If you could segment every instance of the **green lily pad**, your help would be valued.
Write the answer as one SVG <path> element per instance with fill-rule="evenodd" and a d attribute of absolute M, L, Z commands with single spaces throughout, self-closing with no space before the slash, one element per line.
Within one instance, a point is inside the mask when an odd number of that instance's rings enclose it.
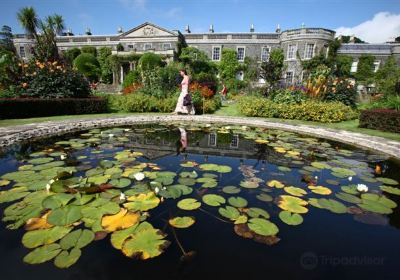
<path fill-rule="evenodd" d="M 350 203 L 354 203 L 357 204 L 362 202 L 362 200 L 358 197 L 354 195 L 348 193 L 342 192 L 340 192 L 335 194 L 336 197 L 342 200 Z"/>
<path fill-rule="evenodd" d="M 355 172 L 349 169 L 337 167 L 333 167 L 335 168 L 332 168 L 332 175 L 336 176 L 337 177 L 341 177 L 345 178 L 346 177 L 355 176 L 356 174 Z"/>
<path fill-rule="evenodd" d="M 178 175 L 182 178 L 193 178 L 193 179 L 198 177 L 198 174 L 194 171 L 192 172 L 182 172 Z"/>
<path fill-rule="evenodd" d="M 271 180 L 267 182 L 267 186 L 272 187 L 279 188 L 277 189 L 281 188 L 284 188 L 284 184 L 277 180 Z"/>
<path fill-rule="evenodd" d="M 50 245 L 45 245 L 34 250 L 26 255 L 23 260 L 25 263 L 32 264 L 40 264 L 50 260 L 57 256 L 61 251 L 60 245 L 58 244 L 48 244 Z"/>
<path fill-rule="evenodd" d="M 300 214 L 309 212 L 307 211 L 309 210 L 305 207 L 308 203 L 304 200 L 298 197 L 291 196 L 287 195 L 281 195 L 279 198 L 278 207 L 282 208 L 281 209 Z"/>
<path fill-rule="evenodd" d="M 235 186 L 227 186 L 222 189 L 222 190 L 224 193 L 231 194 L 236 194 L 240 192 L 241 190 L 241 189 Z"/>
<path fill-rule="evenodd" d="M 127 187 L 131 184 L 131 180 L 126 178 L 123 178 L 119 179 L 114 179 L 109 182 L 112 185 L 117 188 L 123 188 Z"/>
<path fill-rule="evenodd" d="M 340 214 L 348 212 L 347 211 L 347 207 L 342 203 L 336 200 L 332 199 L 328 199 L 322 198 L 323 199 L 318 199 L 318 203 L 321 207 L 330 211 L 334 213 Z"/>
<path fill-rule="evenodd" d="M 340 184 L 340 182 L 336 180 L 328 179 L 327 178 L 326 183 L 336 186 Z"/>
<path fill-rule="evenodd" d="M 342 186 L 341 189 L 343 192 L 349 193 L 347 194 L 352 194 L 354 195 L 359 193 L 357 189 L 357 185 L 349 185 L 347 186 Z"/>
<path fill-rule="evenodd" d="M 109 175 L 99 175 L 91 177 L 88 178 L 88 182 L 91 183 L 98 185 L 104 184 L 107 183 L 111 176 Z"/>
<path fill-rule="evenodd" d="M 271 236 L 276 235 L 279 231 L 278 227 L 273 223 L 265 219 L 259 218 L 253 218 L 249 220 L 248 225 L 249 228 L 256 233 L 260 235 L 267 236 Z"/>
<path fill-rule="evenodd" d="M 218 177 L 218 175 L 211 173 L 203 173 L 203 177 L 206 178 L 210 178 L 217 179 Z"/>
<path fill-rule="evenodd" d="M 283 166 L 278 166 L 278 170 L 284 172 L 290 172 L 291 170 L 291 168 Z"/>
<path fill-rule="evenodd" d="M 152 227 L 152 225 L 146 222 L 143 222 L 137 227 L 132 235 L 132 237 L 127 239 L 123 245 L 122 251 L 126 256 L 139 258 L 144 260 L 156 257 L 163 253 L 164 249 L 169 246 L 170 242 L 164 239 L 165 235 L 161 231 L 156 229 Z"/>
<path fill-rule="evenodd" d="M 174 180 L 174 178 L 172 177 L 157 177 L 155 180 L 155 181 L 160 183 L 165 186 L 167 186 L 173 184 Z"/>
<path fill-rule="evenodd" d="M 228 203 L 233 206 L 238 208 L 242 208 L 246 207 L 248 203 L 247 200 L 241 197 L 231 197 L 228 199 Z"/>
<path fill-rule="evenodd" d="M 243 180 L 245 181 L 241 181 L 240 184 L 241 187 L 249 189 L 254 189 L 259 187 L 259 183 L 255 181 L 247 180 Z"/>
<path fill-rule="evenodd" d="M 179 166 L 186 167 L 193 167 L 197 166 L 197 163 L 196 162 L 188 161 L 184 163 L 179 164 L 181 165 Z"/>
<path fill-rule="evenodd" d="M 307 187 L 314 193 L 322 195 L 328 195 L 332 193 L 332 192 L 329 188 L 322 186 L 313 186 L 311 185 Z"/>
<path fill-rule="evenodd" d="M 261 193 L 257 195 L 256 198 L 260 200 L 265 202 L 269 202 L 273 201 L 273 197 L 265 193 Z"/>
<path fill-rule="evenodd" d="M 50 209 L 54 209 L 58 208 L 62 206 L 66 206 L 71 200 L 75 198 L 75 196 L 71 194 L 63 193 L 58 193 L 53 195 L 52 195 L 45 198 L 42 203 L 43 208 Z"/>
<path fill-rule="evenodd" d="M 290 186 L 288 187 L 284 187 L 284 191 L 287 192 L 287 193 L 292 195 L 301 197 L 302 196 L 306 195 L 307 193 L 304 189 L 298 188 L 296 187 Z"/>
<path fill-rule="evenodd" d="M 190 217 L 187 216 L 183 217 L 176 217 L 172 219 L 168 219 L 170 220 L 168 221 L 170 225 L 176 228 L 187 228 L 191 226 L 195 223 L 195 221 L 194 217 Z"/>
<path fill-rule="evenodd" d="M 203 196 L 202 199 L 204 203 L 210 206 L 220 206 L 220 205 L 225 203 L 226 202 L 225 198 L 219 195 L 213 194 L 207 194 Z"/>
<path fill-rule="evenodd" d="M 253 207 L 248 209 L 247 213 L 249 216 L 250 217 L 255 218 L 262 217 L 267 219 L 271 218 L 270 217 L 269 213 L 265 210 L 260 208 Z"/>
<path fill-rule="evenodd" d="M 387 186 L 383 186 L 385 185 L 381 186 L 380 185 L 380 189 L 385 192 L 397 195 L 400 195 L 400 189 L 398 188 Z"/>
<path fill-rule="evenodd" d="M 89 230 L 85 229 L 84 230 L 80 229 L 75 230 L 69 233 L 61 239 L 60 244 L 62 249 L 64 250 L 68 250 L 72 248 L 75 248 L 80 249 L 86 246 L 93 241 L 95 236 L 93 232 Z"/>
<path fill-rule="evenodd" d="M 218 210 L 219 212 L 222 216 L 227 218 L 231 220 L 235 220 L 240 216 L 240 212 L 235 208 L 231 206 L 226 206 L 225 208 L 221 207 Z"/>
<path fill-rule="evenodd" d="M 61 207 L 54 210 L 50 213 L 47 219 L 48 223 L 53 225 L 62 226 L 69 225 L 81 219 L 82 217 L 81 211 L 82 207 L 81 206 L 73 205 L 66 205 L 68 206 Z"/>
<path fill-rule="evenodd" d="M 393 201 L 382 195 L 367 193 L 361 195 L 362 203 L 358 204 L 359 207 L 367 211 L 368 211 L 380 214 L 390 214 L 393 212 L 392 208 L 396 208 L 397 204 Z"/>
<path fill-rule="evenodd" d="M 0 180 L 0 187 L 7 186 L 10 182 L 11 181 L 5 180 Z"/>
<path fill-rule="evenodd" d="M 385 184 L 390 185 L 399 185 L 399 182 L 395 180 L 390 178 L 379 177 L 375 179 Z"/>
<path fill-rule="evenodd" d="M 242 224 L 243 224 L 247 223 L 248 219 L 249 218 L 245 215 L 240 215 L 234 222 L 235 225 Z"/>
<path fill-rule="evenodd" d="M 199 202 L 195 199 L 191 198 L 187 198 L 182 200 L 177 203 L 177 207 L 183 210 L 193 210 L 197 209 L 201 206 L 201 202 Z"/>
<path fill-rule="evenodd" d="M 218 184 L 218 182 L 214 181 L 208 181 L 210 182 L 206 182 L 201 185 L 201 187 L 206 188 L 215 188 Z"/>
<path fill-rule="evenodd" d="M 215 178 L 207 177 L 200 177 L 202 178 L 198 178 L 197 177 L 196 182 L 201 183 L 216 182 Z"/>
<path fill-rule="evenodd" d="M 319 169 L 328 169 L 332 168 L 329 164 L 322 162 L 313 162 L 312 161 L 311 166 L 316 168 Z"/>
<path fill-rule="evenodd" d="M 30 193 L 26 187 L 15 187 L 11 189 L 6 191 L 1 191 L 0 194 L 0 203 L 10 202 L 13 201 L 18 200 L 26 196 Z"/>
<path fill-rule="evenodd" d="M 50 157 L 46 157 L 42 158 L 37 158 L 29 160 L 28 163 L 33 164 L 41 164 L 48 163 L 54 160 L 54 158 Z"/>
<path fill-rule="evenodd" d="M 81 255 L 81 250 L 78 248 L 74 248 L 69 252 L 64 250 L 58 255 L 56 257 L 54 261 L 54 265 L 59 268 L 67 268 L 71 266 L 77 262 Z"/>
<path fill-rule="evenodd" d="M 282 211 L 279 214 L 279 218 L 286 224 L 295 226 L 296 225 L 300 225 L 302 222 L 303 224 L 303 217 L 300 215 L 296 213 L 292 213 L 288 211 Z"/>
<path fill-rule="evenodd" d="M 129 202 L 123 204 L 126 209 L 134 211 L 146 211 L 154 208 L 158 206 L 160 202 L 160 199 L 152 192 L 150 192 L 146 194 L 140 194 L 128 197 L 128 199 L 127 199 Z"/>
<path fill-rule="evenodd" d="M 31 231 L 26 232 L 23 237 L 22 240 L 23 245 L 27 248 L 35 248 L 40 246 L 49 244 L 53 243 L 62 238 L 69 233 L 72 229 L 73 228 L 65 227 L 61 227 L 57 226 L 50 228 L 46 229 L 42 229 Z"/>
<path fill-rule="evenodd" d="M 221 173 L 228 173 L 232 171 L 232 169 L 231 167 L 226 165 L 208 164 L 202 164 L 198 167 L 205 171 L 213 171 Z"/>
<path fill-rule="evenodd" d="M 192 186 L 196 184 L 196 179 L 192 178 L 179 178 L 178 181 L 178 183 L 184 185 L 188 186 Z"/>

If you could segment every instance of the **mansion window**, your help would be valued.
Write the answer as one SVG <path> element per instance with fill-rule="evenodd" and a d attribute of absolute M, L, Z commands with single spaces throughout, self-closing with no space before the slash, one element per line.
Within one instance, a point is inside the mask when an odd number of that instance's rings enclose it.
<path fill-rule="evenodd" d="M 25 48 L 24 46 L 20 46 L 19 49 L 19 53 L 21 58 L 25 58 L 26 57 Z"/>
<path fill-rule="evenodd" d="M 261 54 L 261 61 L 263 62 L 267 62 L 269 59 L 270 49 L 267 47 L 262 47 Z"/>
<path fill-rule="evenodd" d="M 208 145 L 211 146 L 216 146 L 216 143 L 217 137 L 216 133 L 210 133 L 208 139 L 209 137 L 208 141 Z"/>
<path fill-rule="evenodd" d="M 292 60 L 296 58 L 296 56 L 297 46 L 295 45 L 289 45 L 288 48 L 287 54 L 287 58 L 288 60 Z"/>
<path fill-rule="evenodd" d="M 237 60 L 240 61 L 244 61 L 245 55 L 245 48 L 243 47 L 238 47 L 237 50 Z"/>
<path fill-rule="evenodd" d="M 380 61 L 375 61 L 374 64 L 373 68 L 374 67 L 373 69 L 375 73 L 376 72 L 379 70 L 380 65 Z"/>
<path fill-rule="evenodd" d="M 219 61 L 221 57 L 221 47 L 213 47 L 212 56 L 212 60 L 217 61 Z"/>
<path fill-rule="evenodd" d="M 163 50 L 167 50 L 171 49 L 171 43 L 164 43 L 163 46 Z"/>
<path fill-rule="evenodd" d="M 238 148 L 239 146 L 239 135 L 236 134 L 232 136 L 232 140 L 230 144 L 230 147 L 233 148 Z"/>
<path fill-rule="evenodd" d="M 293 83 L 293 72 L 289 71 L 291 72 L 286 72 L 286 76 L 285 81 L 286 85 L 289 85 Z"/>
<path fill-rule="evenodd" d="M 152 49 L 152 44 L 150 43 L 145 43 L 144 48 L 144 50 L 148 50 Z"/>
<path fill-rule="evenodd" d="M 131 51 L 134 47 L 134 45 L 130 44 L 129 43 L 128 47 Z"/>
<path fill-rule="evenodd" d="M 358 61 L 353 61 L 352 63 L 350 72 L 353 73 L 357 72 Z"/>
<path fill-rule="evenodd" d="M 302 70 L 302 82 L 304 82 L 308 80 L 310 73 L 309 72 L 304 70 L 303 72 Z"/>
<path fill-rule="evenodd" d="M 306 44 L 305 48 L 304 59 L 311 59 L 314 55 L 314 50 L 315 44 Z"/>

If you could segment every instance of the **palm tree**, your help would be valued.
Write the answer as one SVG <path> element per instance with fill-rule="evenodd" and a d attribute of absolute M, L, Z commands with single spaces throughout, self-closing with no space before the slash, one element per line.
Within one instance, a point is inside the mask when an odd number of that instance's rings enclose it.
<path fill-rule="evenodd" d="M 27 34 L 27 35 L 32 36 L 36 39 L 37 39 L 37 28 L 39 24 L 39 20 L 35 11 L 33 7 L 25 7 L 21 9 L 20 9 L 18 13 L 17 14 L 17 18 L 22 27 L 24 28 Z"/>
<path fill-rule="evenodd" d="M 60 36 L 65 27 L 64 20 L 62 16 L 57 14 L 54 14 L 52 17 L 53 20 L 55 33 Z"/>

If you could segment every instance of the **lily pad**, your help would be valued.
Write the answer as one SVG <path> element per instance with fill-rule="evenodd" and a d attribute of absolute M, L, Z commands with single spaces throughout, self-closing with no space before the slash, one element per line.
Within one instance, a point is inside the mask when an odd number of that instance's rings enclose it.
<path fill-rule="evenodd" d="M 75 248 L 80 249 L 86 246 L 91 243 L 94 239 L 95 235 L 92 231 L 85 229 L 78 229 L 69 233 L 62 238 L 60 242 L 60 245 L 63 250 L 68 250 L 72 248 Z"/>
<path fill-rule="evenodd" d="M 52 259 L 58 255 L 61 251 L 61 249 L 59 244 L 48 244 L 50 245 L 45 245 L 41 247 L 37 248 L 25 256 L 23 260 L 25 263 L 32 264 L 38 264 L 43 263 Z"/>
<path fill-rule="evenodd" d="M 399 182 L 395 180 L 390 178 L 379 177 L 375 179 L 387 185 L 399 185 Z"/>
<path fill-rule="evenodd" d="M 124 204 L 124 207 L 130 210 L 137 211 L 146 211 L 154 208 L 158 206 L 160 202 L 160 199 L 152 192 L 151 192 L 144 194 L 140 194 L 128 197 L 128 202 Z"/>
<path fill-rule="evenodd" d="M 59 226 L 47 229 L 43 229 L 31 231 L 26 232 L 23 237 L 22 240 L 23 245 L 27 248 L 35 248 L 44 245 L 53 243 L 62 238 L 69 233 L 72 229 L 73 228 L 67 227 L 57 227 Z"/>
<path fill-rule="evenodd" d="M 323 162 L 312 162 L 311 165 L 312 166 L 319 169 L 329 169 L 332 167 L 328 164 Z"/>
<path fill-rule="evenodd" d="M 348 212 L 347 211 L 347 207 L 342 203 L 336 200 L 332 199 L 328 199 L 322 198 L 323 199 L 318 199 L 318 203 L 321 207 L 330 211 L 334 213 L 340 214 Z"/>
<path fill-rule="evenodd" d="M 53 224 L 51 225 L 64 226 L 69 225 L 81 219 L 82 217 L 81 211 L 82 207 L 81 206 L 73 205 L 66 205 L 68 206 L 61 207 L 54 210 L 50 213 L 47 219 L 48 223 Z"/>
<path fill-rule="evenodd" d="M 400 195 L 400 189 L 398 188 L 387 186 L 383 186 L 385 185 L 381 186 L 380 185 L 380 189 L 385 192 L 397 195 Z"/>
<path fill-rule="evenodd" d="M 226 208 L 220 207 L 218 210 L 219 212 L 222 216 L 227 218 L 231 220 L 235 220 L 240 217 L 240 213 L 235 207 L 229 206 L 224 207 Z"/>
<path fill-rule="evenodd" d="M 278 227 L 273 223 L 265 219 L 259 218 L 253 218 L 249 220 L 248 225 L 249 228 L 256 233 L 260 235 L 267 236 L 276 235 L 279 231 Z"/>
<path fill-rule="evenodd" d="M 300 197 L 306 195 L 307 193 L 304 189 L 291 186 L 287 187 L 285 187 L 284 190 L 286 192 L 289 194 Z"/>
<path fill-rule="evenodd" d="M 285 223 L 289 225 L 293 225 L 294 226 L 303 223 L 303 219 L 302 216 L 296 213 L 292 213 L 288 211 L 281 211 L 279 214 L 279 218 Z"/>
<path fill-rule="evenodd" d="M 41 164 L 48 163 L 54 160 L 52 157 L 45 157 L 43 158 L 36 158 L 28 161 L 28 163 L 33 164 Z"/>
<path fill-rule="evenodd" d="M 177 203 L 177 207 L 183 210 L 193 210 L 197 209 L 201 206 L 201 202 L 200 202 L 195 199 L 191 198 L 187 198 L 182 200 Z"/>
<path fill-rule="evenodd" d="M 0 203 L 10 202 L 13 201 L 18 200 L 26 196 L 30 193 L 26 187 L 15 187 L 11 189 L 6 191 L 1 191 L 0 194 Z"/>
<path fill-rule="evenodd" d="M 226 202 L 225 198 L 219 195 L 213 194 L 207 194 L 203 196 L 202 199 L 204 203 L 210 206 L 220 206 L 220 205 L 225 203 Z"/>
<path fill-rule="evenodd" d="M 298 197 L 291 196 L 285 195 L 281 195 L 280 197 L 279 195 L 278 207 L 282 208 L 281 209 L 300 214 L 303 213 L 307 213 L 309 210 L 305 207 L 308 203 L 304 200 Z"/>
<path fill-rule="evenodd" d="M 192 178 L 179 178 L 178 181 L 178 183 L 184 185 L 188 186 L 192 186 L 196 184 L 196 179 Z"/>
<path fill-rule="evenodd" d="M 240 192 L 241 190 L 241 189 L 235 186 L 226 186 L 221 190 L 225 193 L 230 194 L 236 194 Z"/>
<path fill-rule="evenodd" d="M 333 169 L 332 167 L 332 175 L 343 178 L 353 176 L 357 175 L 356 174 L 356 173 L 350 169 L 342 168 L 338 167 L 334 167 Z"/>
<path fill-rule="evenodd" d="M 267 219 L 271 218 L 270 217 L 269 213 L 265 210 L 260 208 L 252 207 L 253 208 L 249 208 L 246 213 L 251 217 L 254 218 L 262 217 Z"/>
<path fill-rule="evenodd" d="M 218 184 L 218 182 L 214 181 L 208 181 L 210 182 L 206 182 L 201 185 L 202 188 L 215 188 Z"/>
<path fill-rule="evenodd" d="M 140 213 L 136 212 L 131 212 L 126 209 L 122 208 L 121 208 L 120 212 L 114 215 L 103 216 L 101 224 L 105 231 L 110 232 L 111 232 L 128 228 L 138 223 L 139 223 L 140 217 Z"/>
<path fill-rule="evenodd" d="M 193 178 L 193 179 L 198 177 L 198 176 L 197 172 L 193 171 L 194 172 L 182 172 L 178 175 L 182 178 Z"/>
<path fill-rule="evenodd" d="M 307 187 L 314 193 L 322 195 L 328 195 L 332 193 L 332 192 L 329 188 L 321 186 L 313 186 L 311 185 Z"/>
<path fill-rule="evenodd" d="M 172 219 L 168 219 L 170 220 L 168 221 L 170 225 L 176 228 L 187 228 L 191 226 L 195 223 L 195 221 L 194 217 L 184 216 L 186 217 L 176 217 Z"/>
<path fill-rule="evenodd" d="M 358 204 L 359 207 L 366 211 L 368 211 L 380 214 L 390 214 L 394 211 L 391 209 L 397 207 L 397 204 L 393 201 L 382 195 L 367 193 L 361 195 L 362 203 Z"/>
<path fill-rule="evenodd" d="M 343 192 L 347 192 L 346 193 L 355 195 L 359 193 L 357 189 L 357 185 L 350 185 L 346 186 L 342 186 L 341 188 Z"/>
<path fill-rule="evenodd" d="M 7 186 L 10 182 L 11 181 L 5 180 L 0 180 L 0 187 Z"/>
<path fill-rule="evenodd" d="M 188 161 L 184 163 L 179 164 L 181 165 L 179 166 L 186 167 L 194 167 L 198 165 L 196 162 L 190 161 Z"/>
<path fill-rule="evenodd" d="M 242 208 L 246 207 L 248 203 L 247 200 L 241 197 L 231 197 L 228 199 L 228 203 L 233 206 L 238 208 Z"/>
<path fill-rule="evenodd" d="M 350 203 L 354 203 L 357 204 L 362 202 L 362 200 L 358 197 L 354 195 L 348 193 L 342 192 L 340 192 L 335 194 L 336 197 L 342 200 Z"/>
<path fill-rule="evenodd" d="M 131 184 L 131 180 L 130 180 L 126 178 L 122 178 L 120 179 L 114 179 L 109 182 L 112 185 L 117 188 L 123 188 L 127 187 Z"/>
<path fill-rule="evenodd" d="M 257 195 L 256 198 L 260 200 L 265 202 L 269 202 L 273 201 L 273 197 L 265 193 L 261 193 Z"/>
<path fill-rule="evenodd" d="M 267 186 L 272 187 L 279 188 L 277 189 L 281 188 L 284 188 L 284 184 L 277 180 L 271 180 L 267 182 Z"/>
<path fill-rule="evenodd" d="M 259 183 L 257 181 L 247 180 L 243 180 L 245 181 L 241 181 L 240 184 L 241 187 L 251 189 L 257 188 L 259 187 Z"/>
<path fill-rule="evenodd" d="M 81 250 L 78 248 L 74 248 L 69 252 L 64 250 L 58 255 L 56 257 L 54 261 L 54 265 L 59 268 L 67 268 L 71 266 L 77 262 L 81 255 Z"/>

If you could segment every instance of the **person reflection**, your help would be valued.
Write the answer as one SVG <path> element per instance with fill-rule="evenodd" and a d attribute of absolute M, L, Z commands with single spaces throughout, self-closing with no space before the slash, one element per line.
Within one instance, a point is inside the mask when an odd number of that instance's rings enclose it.
<path fill-rule="evenodd" d="M 177 154 L 178 156 L 181 152 L 185 152 L 188 144 L 187 137 L 187 133 L 185 129 L 180 127 L 179 128 L 180 134 L 180 138 L 176 143 L 177 150 Z"/>

